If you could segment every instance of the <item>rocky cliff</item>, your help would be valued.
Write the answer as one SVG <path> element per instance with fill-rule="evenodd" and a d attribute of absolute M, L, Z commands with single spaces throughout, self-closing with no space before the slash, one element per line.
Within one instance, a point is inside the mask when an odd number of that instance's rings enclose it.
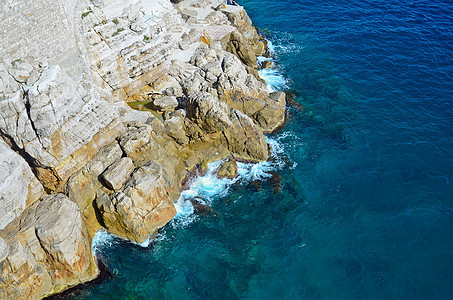
<path fill-rule="evenodd" d="M 151 236 L 175 215 L 174 201 L 178 198 L 182 182 L 188 171 L 207 162 L 226 158 L 250 161 L 267 160 L 268 149 L 263 133 L 272 132 L 284 122 L 285 98 L 283 93 L 268 94 L 265 82 L 258 77 L 256 56 L 264 54 L 265 47 L 242 7 L 227 6 L 216 0 L 187 0 L 174 4 L 166 0 L 94 0 L 90 1 L 48 0 L 38 4 L 31 0 L 13 1 L 0 3 L 1 32 L 0 92 L 0 299 L 38 299 L 94 278 L 98 273 L 90 246 L 95 232 L 102 227 L 121 237 L 140 242 Z"/>

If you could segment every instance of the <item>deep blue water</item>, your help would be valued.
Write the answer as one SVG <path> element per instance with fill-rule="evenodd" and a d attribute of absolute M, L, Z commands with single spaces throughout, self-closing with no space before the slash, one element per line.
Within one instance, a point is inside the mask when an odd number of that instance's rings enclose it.
<path fill-rule="evenodd" d="M 114 275 L 101 285 L 84 290 L 76 299 L 106 299 L 111 298 L 138 299 L 453 299 L 453 5 L 452 1 L 290 0 L 241 0 L 255 24 L 272 42 L 280 72 L 287 80 L 287 85 L 304 109 L 291 108 L 287 126 L 283 131 L 268 138 L 279 146 L 277 171 L 282 177 L 280 189 L 266 177 L 258 182 L 245 180 L 232 185 L 227 192 L 214 194 L 220 187 L 207 186 L 206 197 L 216 213 L 182 219 L 166 226 L 155 245 L 143 248 L 108 236 L 97 248 L 98 254 L 106 263 Z"/>

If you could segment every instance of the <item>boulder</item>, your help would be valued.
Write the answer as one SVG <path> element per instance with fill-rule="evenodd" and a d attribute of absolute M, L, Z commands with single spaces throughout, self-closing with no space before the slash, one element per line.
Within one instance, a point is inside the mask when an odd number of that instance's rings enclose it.
<path fill-rule="evenodd" d="M 189 101 L 187 107 L 187 116 L 196 123 L 207 133 L 213 133 L 225 130 L 227 128 L 232 126 L 229 116 L 229 109 L 228 105 L 215 99 L 211 94 L 204 92 L 194 92 L 189 95 Z"/>
<path fill-rule="evenodd" d="M 217 169 L 215 173 L 218 178 L 227 178 L 232 179 L 237 177 L 238 175 L 238 167 L 236 161 L 236 160 L 230 158 L 221 164 L 219 168 Z"/>
<path fill-rule="evenodd" d="M 175 96 L 164 96 L 158 98 L 153 101 L 153 104 L 157 110 L 162 111 L 173 111 L 178 106 L 178 102 Z"/>
<path fill-rule="evenodd" d="M 269 60 L 266 60 L 262 62 L 261 67 L 263 69 L 269 68 L 273 67 L 274 64 L 273 61 Z"/>
<path fill-rule="evenodd" d="M 120 190 L 125 183 L 129 178 L 135 167 L 131 159 L 127 157 L 124 157 L 111 164 L 102 175 L 102 177 L 107 187 L 113 190 Z"/>
<path fill-rule="evenodd" d="M 174 217 L 176 210 L 169 197 L 169 186 L 165 179 L 162 168 L 157 162 L 151 161 L 142 167 L 136 170 L 121 191 L 113 194 L 110 198 L 106 194 L 99 196 L 96 200 L 96 204 L 99 210 L 105 225 L 109 231 L 120 236 L 140 243 L 146 240 L 149 235 L 155 234 L 156 230 L 164 225 Z"/>
<path fill-rule="evenodd" d="M 0 252 L 7 253 L 7 258 L 0 260 L 0 299 L 39 299 L 43 296 L 54 293 L 66 288 L 94 278 L 98 272 L 91 251 L 91 247 L 87 240 L 86 228 L 77 205 L 62 194 L 46 195 L 25 210 L 19 219 L 13 223 L 0 233 L 7 244 L 7 252 L 0 244 Z"/>
<path fill-rule="evenodd" d="M 250 117 L 235 109 L 231 109 L 230 118 L 233 124 L 233 125 L 223 132 L 229 149 L 235 158 L 250 161 L 265 161 L 268 157 L 268 147 L 263 133 L 253 121 Z"/>
<path fill-rule="evenodd" d="M 178 116 L 174 116 L 164 122 L 164 131 L 167 135 L 171 137 L 179 144 L 184 145 L 188 143 L 188 139 L 183 128 L 184 128 L 184 122 L 182 118 Z"/>
<path fill-rule="evenodd" d="M 266 102 L 265 106 L 253 115 L 253 118 L 265 134 L 266 133 L 270 133 L 272 132 L 284 124 L 285 120 L 286 94 L 283 92 L 274 92 L 269 95 L 269 101 Z"/>
<path fill-rule="evenodd" d="M 252 45 L 251 46 L 250 41 L 245 38 L 244 35 L 237 30 L 234 31 L 229 34 L 229 39 L 225 46 L 225 50 L 232 53 L 238 57 L 244 64 L 249 66 L 253 68 L 258 68 L 257 59 L 255 52 Z"/>

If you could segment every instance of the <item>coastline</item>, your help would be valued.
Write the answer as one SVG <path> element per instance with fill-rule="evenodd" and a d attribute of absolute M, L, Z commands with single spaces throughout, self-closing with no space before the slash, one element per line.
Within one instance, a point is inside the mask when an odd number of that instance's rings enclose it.
<path fill-rule="evenodd" d="M 34 299 L 54 294 L 99 278 L 99 269 L 95 266 L 91 243 L 96 231 L 103 228 L 118 236 L 141 244 L 177 214 L 174 204 L 180 197 L 183 180 L 195 166 L 206 166 L 210 162 L 228 158 L 238 163 L 266 161 L 269 155 L 268 146 L 263 134 L 272 132 L 285 125 L 285 93 L 269 94 L 265 84 L 258 74 L 257 56 L 265 54 L 267 48 L 258 35 L 244 9 L 201 0 L 197 2 L 182 1 L 172 6 L 162 0 L 132 1 L 121 5 L 112 1 L 86 7 L 79 5 L 64 13 L 78 35 L 75 46 L 81 54 L 72 66 L 26 57 L 14 61 L 11 67 L 25 78 L 20 86 L 25 92 L 13 92 L 18 86 L 11 84 L 11 93 L 2 95 L 4 105 L 25 98 L 25 108 L 15 113 L 5 110 L 0 128 L 2 147 L 19 150 L 7 152 L 30 173 L 24 183 L 21 176 L 12 178 L 10 187 L 25 186 L 29 190 L 25 206 L 15 199 L 10 200 L 17 208 L 16 217 L 5 223 L 0 231 L 0 264 L 4 285 L 0 294 L 5 299 L 26 297 Z M 35 138 L 24 139 L 8 121 L 12 114 L 27 119 Z M 151 2 L 161 3 L 161 8 L 153 10 Z M 107 46 L 109 55 L 98 56 Z M 73 69 L 81 61 L 82 72 Z M 112 59 L 118 50 L 122 59 Z M 50 104 L 54 109 L 48 113 L 45 108 Z M 43 121 L 46 113 L 52 122 Z M 83 133 L 83 140 L 74 139 Z M 175 19 L 165 17 L 169 12 Z"/>

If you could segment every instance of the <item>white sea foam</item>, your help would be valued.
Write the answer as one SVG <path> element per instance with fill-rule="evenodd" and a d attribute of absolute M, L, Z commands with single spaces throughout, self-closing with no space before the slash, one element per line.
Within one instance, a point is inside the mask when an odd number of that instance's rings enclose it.
<path fill-rule="evenodd" d="M 114 234 L 110 233 L 106 230 L 105 229 L 101 229 L 96 232 L 92 242 L 92 250 L 94 255 L 97 256 L 102 248 L 109 247 L 110 247 L 119 241 L 124 240 L 124 241 L 132 243 L 145 248 L 149 246 L 151 242 L 155 240 L 157 238 L 155 237 L 151 238 L 150 235 L 144 242 L 140 243 L 137 243 L 133 241 L 127 240 L 124 239 Z"/>
<path fill-rule="evenodd" d="M 95 256 L 97 256 L 99 252 L 100 249 L 106 246 L 111 246 L 114 242 L 114 236 L 106 231 L 105 229 L 101 229 L 96 232 L 94 238 L 93 236 L 92 245 L 92 251 Z"/>
<path fill-rule="evenodd" d="M 223 160 L 214 162 L 208 164 L 206 175 L 195 178 L 190 185 L 189 189 L 182 192 L 175 205 L 177 213 L 171 224 L 175 227 L 186 227 L 198 218 L 194 213 L 194 209 L 191 200 L 195 200 L 205 205 L 211 205 L 217 199 L 224 197 L 228 194 L 230 189 L 233 184 L 238 182 L 242 184 L 246 184 L 251 181 L 264 179 L 272 176 L 270 172 L 281 168 L 284 163 L 279 157 L 283 150 L 276 139 L 267 138 L 267 142 L 271 145 L 271 152 L 272 160 L 261 162 L 255 164 L 238 162 L 238 177 L 233 179 L 223 178 L 218 178 L 215 174 L 217 170 L 224 161 Z"/>
<path fill-rule="evenodd" d="M 288 88 L 286 80 L 282 73 L 277 69 L 275 68 L 266 68 L 258 71 L 259 74 L 261 78 L 262 78 L 266 81 L 269 92 L 272 92 L 284 90 Z"/>

